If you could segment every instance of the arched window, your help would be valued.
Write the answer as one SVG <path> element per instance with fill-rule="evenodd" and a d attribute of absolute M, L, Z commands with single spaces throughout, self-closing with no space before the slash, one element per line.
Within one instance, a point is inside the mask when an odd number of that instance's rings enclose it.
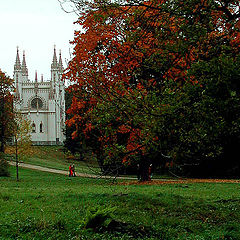
<path fill-rule="evenodd" d="M 39 98 L 34 98 L 31 102 L 31 108 L 34 109 L 41 109 L 43 107 L 43 103 L 41 99 Z"/>
<path fill-rule="evenodd" d="M 34 122 L 32 125 L 32 133 L 36 133 L 36 126 Z"/>
<path fill-rule="evenodd" d="M 40 133 L 44 132 L 43 131 L 43 123 L 41 121 L 40 126 Z"/>

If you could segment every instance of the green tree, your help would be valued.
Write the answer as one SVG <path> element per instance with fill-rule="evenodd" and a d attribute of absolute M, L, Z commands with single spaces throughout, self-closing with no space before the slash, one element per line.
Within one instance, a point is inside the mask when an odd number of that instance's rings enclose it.
<path fill-rule="evenodd" d="M 83 138 L 82 140 L 78 137 L 72 138 L 72 135 L 76 130 L 75 126 L 70 126 L 72 127 L 66 126 L 66 139 L 64 143 L 64 145 L 65 149 L 69 151 L 74 155 L 78 153 L 81 157 L 83 154 L 83 152 L 87 149 L 84 149 L 82 142 Z M 65 96 L 66 102 L 66 109 L 68 109 L 71 107 L 73 95 L 70 91 L 66 91 L 66 98 Z M 66 111 L 66 120 L 68 120 L 72 118 L 73 116 Z"/>
<path fill-rule="evenodd" d="M 13 89 L 13 81 L 3 72 L 2 72 L 0 68 L 0 152 L 4 153 L 6 142 L 12 135 L 11 130 L 11 124 L 13 120 L 13 97 L 11 93 Z"/>
<path fill-rule="evenodd" d="M 19 112 L 15 112 L 14 123 L 15 121 L 14 128 L 14 132 L 15 150 L 16 170 L 16 177 L 18 182 L 19 180 L 19 171 L 18 167 L 19 163 L 19 158 L 23 157 L 26 154 L 31 150 L 32 143 L 31 138 L 31 121 L 24 116 L 23 114 Z"/>
<path fill-rule="evenodd" d="M 106 162 L 121 162 L 126 165 L 133 165 L 140 164 L 142 181 L 149 179 L 147 171 L 149 164 L 153 161 L 157 163 L 165 163 L 181 170 L 186 166 L 191 165 L 191 172 L 197 166 L 211 166 L 210 174 L 221 174 L 217 171 L 218 165 L 224 158 L 225 167 L 239 169 L 239 165 L 233 164 L 229 167 L 226 158 L 229 152 L 237 152 L 230 138 L 239 143 L 239 90 L 238 86 L 239 72 L 239 1 L 204 1 L 200 0 L 172 1 L 151 0 L 147 1 L 97 1 L 89 1 L 88 11 L 82 13 L 77 23 L 83 27 L 84 32 L 77 32 L 73 44 L 75 44 L 74 58 L 70 62 L 65 77 L 74 82 L 71 89 L 75 97 L 69 110 L 73 117 L 68 120 L 68 124 L 76 129 L 72 137 L 77 136 L 83 132 L 90 138 L 95 130 L 98 134 L 97 140 L 101 147 L 101 157 Z M 164 161 L 164 156 L 169 156 L 170 162 Z"/>
<path fill-rule="evenodd" d="M 10 176 L 9 167 L 9 165 L 6 159 L 6 157 L 4 153 L 0 152 L 0 177 L 5 176 Z"/>

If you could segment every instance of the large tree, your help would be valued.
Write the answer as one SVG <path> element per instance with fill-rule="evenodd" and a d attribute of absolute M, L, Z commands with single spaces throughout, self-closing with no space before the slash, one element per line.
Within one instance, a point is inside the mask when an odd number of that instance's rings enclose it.
<path fill-rule="evenodd" d="M 13 97 L 11 93 L 13 89 L 12 80 L 3 72 L 2 72 L 0 68 L 0 152 L 4 152 L 6 142 L 11 136 L 11 124 L 13 121 Z"/>
<path fill-rule="evenodd" d="M 207 1 L 203 0 L 171 1 L 152 0 L 146 1 L 89 1 L 89 5 L 85 8 L 77 22 L 84 30 L 75 33 L 74 46 L 74 57 L 70 62 L 65 77 L 73 82 L 71 89 L 73 96 L 73 103 L 68 111 L 73 117 L 66 122 L 77 129 L 71 137 L 75 137 L 83 132 L 87 138 L 92 136 L 98 141 L 97 150 L 106 162 L 122 162 L 126 164 L 140 164 L 142 180 L 148 180 L 147 171 L 149 165 L 152 161 L 164 163 L 164 156 L 171 156 L 170 166 L 190 165 L 215 166 L 235 150 L 231 138 L 235 143 L 239 143 L 239 37 L 239 1 Z M 231 168 L 239 168 L 239 164 L 233 164 Z"/>

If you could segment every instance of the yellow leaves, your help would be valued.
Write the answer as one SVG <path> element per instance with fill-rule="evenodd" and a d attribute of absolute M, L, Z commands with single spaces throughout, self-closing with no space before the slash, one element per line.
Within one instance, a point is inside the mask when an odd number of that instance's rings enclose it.
<path fill-rule="evenodd" d="M 73 132 L 72 135 L 72 139 L 73 139 L 77 138 L 78 134 L 77 135 L 77 130 Z"/>
<path fill-rule="evenodd" d="M 29 142 L 31 143 L 31 121 L 25 117 L 25 116 L 20 113 L 16 113 L 15 116 L 15 121 L 16 125 L 14 126 L 15 130 L 15 137 L 17 140 L 18 141 L 22 143 Z"/>
<path fill-rule="evenodd" d="M 20 157 L 27 154 L 31 151 L 32 146 L 31 137 L 31 126 L 32 126 L 31 122 L 27 117 L 22 114 L 18 112 L 16 113 L 15 114 L 15 119 L 14 132 L 15 141 L 17 141 L 18 148 L 17 146 L 18 151 L 18 155 L 20 155 Z"/>

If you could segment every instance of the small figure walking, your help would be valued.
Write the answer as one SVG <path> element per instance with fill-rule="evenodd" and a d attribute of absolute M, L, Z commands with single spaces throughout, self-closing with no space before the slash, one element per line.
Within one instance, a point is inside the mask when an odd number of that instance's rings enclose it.
<path fill-rule="evenodd" d="M 70 165 L 69 168 L 69 177 L 73 176 L 72 165 Z"/>
<path fill-rule="evenodd" d="M 74 164 L 72 164 L 72 176 L 75 177 L 76 177 L 75 168 Z"/>

